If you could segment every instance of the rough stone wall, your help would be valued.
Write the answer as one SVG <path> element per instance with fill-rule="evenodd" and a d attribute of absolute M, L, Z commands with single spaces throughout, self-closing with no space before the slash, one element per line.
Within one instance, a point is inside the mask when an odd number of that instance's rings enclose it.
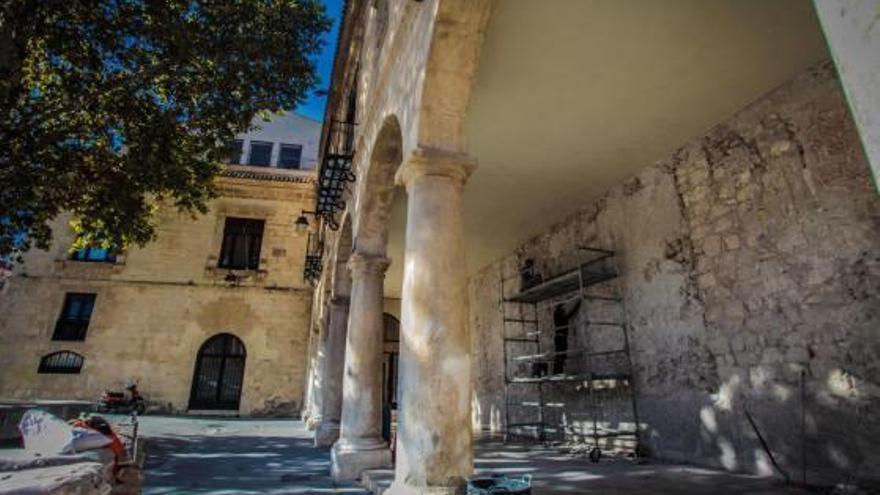
<path fill-rule="evenodd" d="M 880 202 L 869 179 L 869 170 L 830 62 L 810 69 L 645 170 L 471 278 L 471 326 L 475 359 L 475 422 L 484 427 L 499 428 L 504 419 L 499 276 L 513 276 L 524 259 L 533 258 L 545 276 L 574 266 L 583 255 L 579 245 L 614 249 L 626 319 L 629 325 L 643 445 L 658 457 L 768 474 L 773 469 L 745 415 L 748 410 L 777 460 L 798 481 L 805 457 L 808 482 L 877 479 L 872 467 L 880 460 L 880 449 L 872 440 L 880 437 L 880 327 Z M 592 332 L 586 338 L 594 344 L 609 344 L 608 337 Z M 577 412 L 577 394 L 568 392 L 572 410 L 562 410 L 570 416 Z M 629 418 L 603 418 L 612 422 Z"/>
<path fill-rule="evenodd" d="M 209 214 L 194 219 L 168 210 L 160 215 L 157 241 L 139 249 L 131 249 L 115 263 L 69 261 L 68 249 L 74 237 L 63 218 L 55 223 L 55 239 L 49 252 L 33 251 L 27 254 L 0 301 L 0 398 L 96 400 L 104 389 L 121 390 L 128 381 L 136 381 L 151 407 L 166 412 L 186 412 L 198 350 L 207 339 L 219 333 L 232 333 L 243 341 L 247 352 L 240 411 L 244 415 L 297 415 L 302 404 L 307 362 L 308 321 L 312 290 L 301 280 L 306 236 L 297 234 L 292 224 L 302 209 L 308 209 L 313 195 L 310 179 L 303 183 L 221 178 L 218 185 L 222 196 L 211 202 Z M 232 287 L 224 278 L 229 271 L 217 267 L 226 216 L 266 219 L 259 270 L 238 271 L 241 284 Z M 52 341 L 52 335 L 67 292 L 96 293 L 96 303 L 84 341 Z M 38 374 L 40 357 L 61 350 L 70 350 L 85 356 L 81 374 Z"/>

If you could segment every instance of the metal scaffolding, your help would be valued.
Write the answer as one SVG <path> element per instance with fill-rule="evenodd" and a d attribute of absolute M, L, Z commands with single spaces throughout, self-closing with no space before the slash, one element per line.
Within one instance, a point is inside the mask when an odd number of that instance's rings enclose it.
<path fill-rule="evenodd" d="M 541 441 L 562 440 L 581 437 L 592 440 L 590 458 L 597 460 L 605 447 L 627 438 L 634 454 L 639 450 L 638 413 L 633 382 L 628 330 L 622 298 L 606 283 L 617 278 L 617 271 L 613 266 L 614 251 L 592 248 L 581 248 L 590 255 L 576 267 L 549 278 L 526 281 L 523 277 L 516 292 L 508 294 L 508 288 L 514 285 L 501 273 L 500 303 L 502 307 L 502 329 L 505 370 L 506 439 L 529 438 Z M 603 349 L 592 344 L 549 350 L 544 342 L 564 331 L 564 343 L 573 335 L 576 342 L 588 336 L 579 333 L 593 331 L 601 327 L 619 330 L 622 340 L 617 348 Z M 577 308 L 587 308 L 586 317 L 563 325 L 553 322 L 549 325 L 540 316 L 543 309 L 568 303 L 578 304 Z M 632 424 L 630 428 L 623 427 L 619 421 L 605 422 L 600 420 L 606 416 L 604 408 L 611 400 L 628 399 Z M 590 426 L 586 432 L 570 424 L 551 417 L 553 409 L 586 418 Z M 560 391 L 556 387 L 569 387 L 569 393 L 583 393 L 584 401 L 573 405 L 546 397 Z M 614 319 L 593 309 L 596 304 L 613 305 L 615 309 L 603 311 L 618 314 Z M 516 409 L 534 411 L 534 421 L 521 421 L 522 414 L 513 414 Z M 575 371 L 561 369 L 570 358 L 577 358 Z M 523 394 L 524 387 L 532 389 Z"/>

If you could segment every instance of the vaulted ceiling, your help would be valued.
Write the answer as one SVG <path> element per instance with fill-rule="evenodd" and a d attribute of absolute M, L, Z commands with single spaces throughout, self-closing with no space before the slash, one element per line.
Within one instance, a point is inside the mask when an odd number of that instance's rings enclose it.
<path fill-rule="evenodd" d="M 527 238 L 541 232 L 613 186 L 687 142 L 828 55 L 810 0 L 666 0 L 658 3 L 635 0 L 497 0 L 488 29 L 468 116 L 467 131 L 469 151 L 480 163 L 465 189 L 465 203 L 468 264 L 471 272 L 506 254 Z M 406 198 L 401 194 L 396 201 L 388 252 L 394 262 L 386 277 L 386 295 L 400 297 Z"/>

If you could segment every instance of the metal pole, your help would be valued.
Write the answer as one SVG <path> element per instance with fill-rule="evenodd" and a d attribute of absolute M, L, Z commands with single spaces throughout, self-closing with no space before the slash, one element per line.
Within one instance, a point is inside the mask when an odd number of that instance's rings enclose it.
<path fill-rule="evenodd" d="M 133 424 L 131 453 L 130 454 L 131 460 L 136 466 L 137 462 L 137 455 L 138 433 L 138 429 L 139 425 L 138 420 L 137 413 L 133 411 L 131 415 L 131 420 Z"/>
<path fill-rule="evenodd" d="M 586 361 L 587 367 L 588 389 L 588 400 L 590 404 L 592 419 L 592 428 L 594 448 L 599 450 L 598 423 L 598 403 L 594 387 L 593 372 L 593 358 L 588 355 Z M 581 304 L 584 304 L 584 294 L 583 269 L 586 264 L 582 263 L 578 265 L 578 295 Z"/>
<path fill-rule="evenodd" d="M 499 286 L 500 290 L 500 299 L 502 322 L 502 338 L 504 377 L 505 388 L 504 395 L 505 419 L 504 432 L 504 440 L 505 444 L 509 440 L 510 432 L 510 409 L 509 388 L 510 384 L 507 367 L 508 368 L 507 344 L 506 340 L 507 336 L 506 325 L 506 307 L 504 285 L 504 280 L 503 263 L 499 267 L 499 272 L 500 282 Z"/>
<path fill-rule="evenodd" d="M 806 370 L 802 369 L 800 374 L 801 412 L 801 450 L 802 472 L 802 484 L 805 488 L 807 481 L 806 468 L 807 464 L 806 451 L 807 453 L 805 432 L 806 424 L 806 397 L 805 384 Z"/>
<path fill-rule="evenodd" d="M 628 334 L 627 325 L 623 325 L 622 330 L 624 335 L 625 345 L 625 353 L 629 369 L 629 388 L 635 426 L 635 454 L 638 458 L 640 447 L 640 424 L 636 396 L 636 389 L 631 356 Z"/>
<path fill-rule="evenodd" d="M 539 441 L 546 441 L 544 406 L 543 393 L 543 381 L 538 381 L 538 410 L 539 432 Z M 536 336 L 536 353 L 541 355 L 541 345 L 540 324 L 538 323 L 537 306 L 537 301 L 533 305 L 533 312 L 535 324 Z M 520 314 L 522 318 L 522 305 L 520 305 Z M 549 363 L 546 370 L 549 374 Z"/>

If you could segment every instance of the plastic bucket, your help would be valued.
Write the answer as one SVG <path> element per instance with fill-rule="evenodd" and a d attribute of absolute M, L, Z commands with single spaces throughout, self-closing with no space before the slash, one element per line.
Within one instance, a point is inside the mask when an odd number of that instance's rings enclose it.
<path fill-rule="evenodd" d="M 499 495 L 503 494 L 520 495 L 531 495 L 531 474 L 517 475 L 509 475 L 495 474 L 493 475 L 484 475 L 472 477 L 468 481 L 468 495 Z"/>

